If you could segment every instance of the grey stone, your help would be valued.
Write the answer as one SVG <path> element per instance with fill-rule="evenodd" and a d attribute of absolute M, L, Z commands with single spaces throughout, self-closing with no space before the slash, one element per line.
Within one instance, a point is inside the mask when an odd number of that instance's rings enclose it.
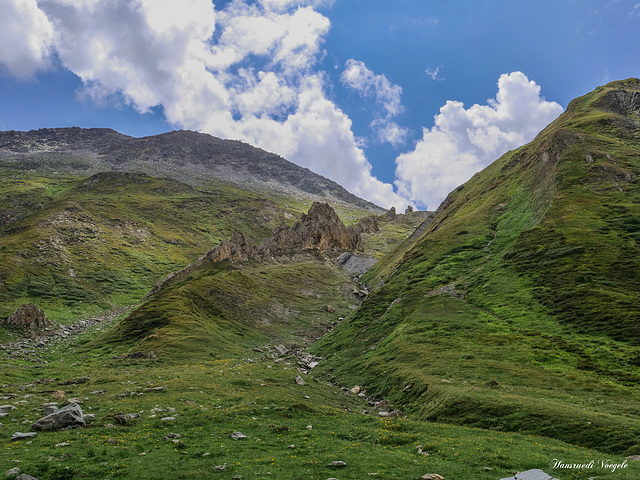
<path fill-rule="evenodd" d="M 299 375 L 295 377 L 295 383 L 301 386 L 305 386 L 307 385 L 303 378 Z"/>
<path fill-rule="evenodd" d="M 347 467 L 347 464 L 343 461 L 333 461 L 329 464 L 328 465 L 329 467 L 338 468 L 343 468 Z"/>
<path fill-rule="evenodd" d="M 58 412 L 59 410 L 60 409 L 56 406 L 58 405 L 50 405 L 46 407 L 45 406 L 44 414 L 45 412 L 45 416 L 47 416 Z"/>
<path fill-rule="evenodd" d="M 8 413 L 15 409 L 16 407 L 12 405 L 3 405 L 1 406 L 0 407 L 0 413 Z"/>
<path fill-rule="evenodd" d="M 37 432 L 29 432 L 25 433 L 19 432 L 15 432 L 11 437 L 11 441 L 16 441 L 26 439 L 31 439 L 36 437 L 37 436 Z"/>
<path fill-rule="evenodd" d="M 85 421 L 81 407 L 75 402 L 64 407 L 56 412 L 46 416 L 38 420 L 30 427 L 35 430 L 49 430 L 78 427 L 85 425 Z"/>
<path fill-rule="evenodd" d="M 22 473 L 13 480 L 38 480 L 37 478 L 27 474 Z"/>
<path fill-rule="evenodd" d="M 533 469 L 518 473 L 514 476 L 501 479 L 502 480 L 559 480 L 539 469 Z"/>
<path fill-rule="evenodd" d="M 233 433 L 229 434 L 229 437 L 234 440 L 240 440 L 248 438 L 248 437 L 241 432 L 231 432 Z"/>
<path fill-rule="evenodd" d="M 8 476 L 10 476 L 18 474 L 20 472 L 20 468 L 19 470 L 18 466 L 7 471 L 6 474 Z"/>

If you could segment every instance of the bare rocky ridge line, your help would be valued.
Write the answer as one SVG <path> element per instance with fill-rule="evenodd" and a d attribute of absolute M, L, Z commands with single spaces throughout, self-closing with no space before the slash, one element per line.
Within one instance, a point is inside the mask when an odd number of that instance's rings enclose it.
<path fill-rule="evenodd" d="M 123 135 L 113 130 L 100 128 L 84 129 L 74 127 L 33 130 L 27 132 L 13 131 L 0 132 L 0 166 L 46 172 L 64 172 L 89 176 L 97 173 L 110 171 L 137 172 L 174 179 L 193 186 L 213 181 L 228 182 L 253 191 L 292 194 L 313 200 L 354 205 L 378 214 L 385 212 L 379 206 L 355 196 L 335 182 L 273 154 L 239 141 L 221 139 L 206 134 L 189 131 L 175 131 L 153 136 L 138 138 Z"/>

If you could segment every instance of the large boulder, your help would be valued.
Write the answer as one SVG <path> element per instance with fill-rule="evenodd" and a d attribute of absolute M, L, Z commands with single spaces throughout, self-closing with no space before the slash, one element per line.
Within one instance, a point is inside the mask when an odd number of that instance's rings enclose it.
<path fill-rule="evenodd" d="M 53 324 L 46 316 L 45 312 L 39 308 L 37 304 L 33 303 L 29 304 L 25 304 L 20 307 L 4 321 L 9 326 L 16 328 L 26 333 L 34 334 L 42 331 L 46 328 L 51 327 Z"/>
<path fill-rule="evenodd" d="M 35 430 L 53 430 L 80 427 L 85 425 L 84 415 L 80 406 L 76 403 L 72 403 L 40 419 L 31 425 L 31 428 Z"/>

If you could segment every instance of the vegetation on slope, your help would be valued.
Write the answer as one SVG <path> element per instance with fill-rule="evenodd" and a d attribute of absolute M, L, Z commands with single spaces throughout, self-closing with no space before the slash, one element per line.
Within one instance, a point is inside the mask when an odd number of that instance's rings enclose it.
<path fill-rule="evenodd" d="M 638 452 L 640 433 L 640 399 L 636 387 L 640 378 L 638 350 L 640 313 L 637 303 L 640 262 L 636 225 L 640 220 L 640 141 L 640 84 L 638 80 L 612 83 L 572 102 L 564 113 L 530 144 L 510 152 L 449 195 L 422 236 L 410 237 L 363 278 L 377 288 L 354 314 L 312 349 L 331 358 L 322 368 L 327 375 L 344 384 L 360 384 L 427 418 L 510 431 L 526 431 L 610 451 Z"/>
<path fill-rule="evenodd" d="M 152 285 L 169 272 L 177 270 L 192 261 L 236 231 L 241 231 L 256 244 L 282 223 L 291 224 L 308 207 L 304 199 L 274 194 L 268 197 L 222 183 L 197 188 L 172 180 L 131 173 L 100 173 L 87 178 L 27 173 L 5 169 L 0 177 L 2 188 L 0 195 L 0 234 L 3 240 L 0 250 L 0 318 L 5 317 L 23 303 L 37 302 L 54 321 L 68 322 L 91 308 L 110 308 L 115 305 L 129 305 L 143 297 Z M 346 205 L 338 205 L 340 215 L 352 222 L 369 213 Z"/>

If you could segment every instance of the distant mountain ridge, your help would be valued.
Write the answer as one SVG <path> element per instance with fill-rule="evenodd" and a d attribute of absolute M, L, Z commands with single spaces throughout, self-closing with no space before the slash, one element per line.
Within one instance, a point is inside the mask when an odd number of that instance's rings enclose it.
<path fill-rule="evenodd" d="M 313 200 L 346 203 L 377 213 L 383 213 L 383 208 L 358 197 L 333 181 L 288 161 L 277 155 L 236 140 L 225 140 L 203 133 L 181 130 L 139 138 L 123 135 L 111 129 L 70 127 L 66 128 L 47 128 L 25 132 L 21 131 L 0 131 L 0 162 L 7 166 L 20 161 L 20 167 L 38 171 L 56 171 L 89 175 L 106 171 L 139 172 L 154 176 L 169 178 L 193 185 L 200 185 L 213 180 L 221 180 L 255 191 L 274 191 L 305 196 Z"/>

